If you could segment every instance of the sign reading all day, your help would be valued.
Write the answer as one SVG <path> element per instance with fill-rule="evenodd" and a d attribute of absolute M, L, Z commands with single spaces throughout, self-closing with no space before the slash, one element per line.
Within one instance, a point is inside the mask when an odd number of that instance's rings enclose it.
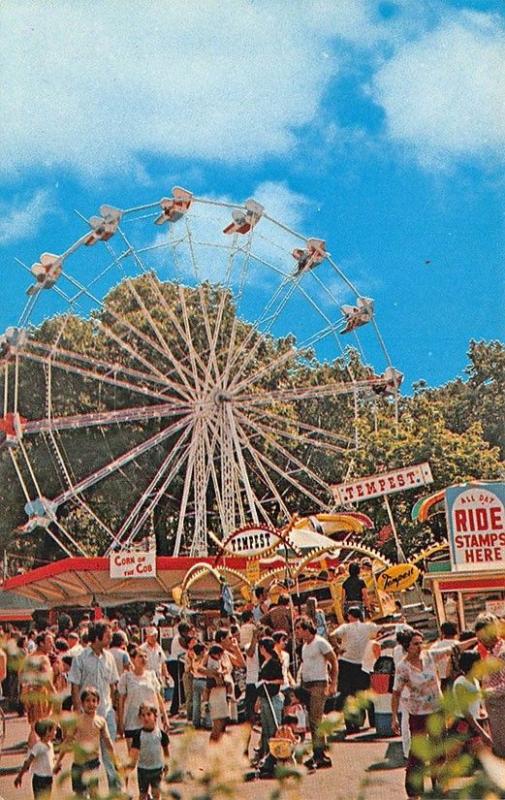
<path fill-rule="evenodd" d="M 456 571 L 464 571 L 485 570 L 500 567 L 505 569 L 505 483 L 483 483 L 473 485 L 449 487 L 445 493 L 446 512 L 452 568 Z"/>
<path fill-rule="evenodd" d="M 420 464 L 402 468 L 385 473 L 369 476 L 337 485 L 331 487 L 336 501 L 341 505 L 358 502 L 385 495 L 416 488 L 434 482 L 429 463 L 425 462 Z"/>
<path fill-rule="evenodd" d="M 147 578 L 156 576 L 156 552 L 152 550 L 143 552 L 133 551 L 122 551 L 111 555 L 109 574 L 111 578 Z"/>

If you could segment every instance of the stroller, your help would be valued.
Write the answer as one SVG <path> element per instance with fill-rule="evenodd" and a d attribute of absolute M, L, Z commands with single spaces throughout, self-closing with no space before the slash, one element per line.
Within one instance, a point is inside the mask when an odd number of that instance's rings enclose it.
<path fill-rule="evenodd" d="M 292 730 L 287 724 L 278 726 L 276 717 L 270 695 L 263 683 L 262 687 L 265 693 L 275 726 L 275 735 L 269 739 L 269 753 L 262 760 L 259 765 L 258 770 L 257 777 L 262 778 L 273 778 L 274 776 L 276 767 L 279 763 L 285 765 L 289 763 L 295 763 L 294 754 L 297 740 L 295 735 Z"/>

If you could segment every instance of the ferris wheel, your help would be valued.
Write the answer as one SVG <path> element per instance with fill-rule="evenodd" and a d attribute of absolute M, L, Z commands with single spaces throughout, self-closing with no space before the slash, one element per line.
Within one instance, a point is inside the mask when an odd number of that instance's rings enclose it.
<path fill-rule="evenodd" d="M 92 531 L 101 553 L 132 546 L 164 528 L 174 554 L 206 555 L 210 531 L 220 537 L 245 524 L 278 524 L 300 508 L 321 511 L 331 507 L 331 466 L 355 443 L 353 420 L 363 399 L 385 397 L 396 403 L 402 375 L 393 367 L 376 321 L 373 300 L 362 295 L 320 238 L 304 237 L 272 216 L 257 200 L 249 199 L 241 207 L 218 199 L 198 197 L 176 186 L 169 197 L 127 210 L 101 205 L 99 216 L 87 219 L 84 234 L 58 254 L 44 253 L 33 266 L 21 265 L 31 274 L 27 302 L 17 325 L 0 337 L 3 368 L 3 415 L 0 421 L 0 442 L 24 495 L 26 519 L 18 529 L 28 533 L 38 527 L 45 529 L 68 555 L 89 554 L 88 532 Z M 346 346 L 350 344 L 360 353 L 368 346 L 383 369 L 356 368 Z M 337 425 L 338 416 L 351 419 L 351 424 Z"/>

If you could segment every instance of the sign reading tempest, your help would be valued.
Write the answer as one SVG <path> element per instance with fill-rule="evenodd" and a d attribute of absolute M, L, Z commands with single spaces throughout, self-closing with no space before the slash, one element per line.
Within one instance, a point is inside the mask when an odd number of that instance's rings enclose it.
<path fill-rule="evenodd" d="M 483 483 L 473 485 L 449 487 L 445 493 L 446 513 L 452 566 L 455 571 L 476 571 L 501 567 L 505 569 L 505 483 Z"/>
<path fill-rule="evenodd" d="M 434 482 L 429 463 L 425 462 L 421 464 L 405 467 L 385 473 L 369 476 L 353 481 L 331 486 L 336 501 L 341 505 L 358 502 L 380 496 L 416 488 Z"/>
<path fill-rule="evenodd" d="M 283 537 L 281 533 L 273 528 L 266 526 L 249 526 L 232 532 L 222 543 L 222 549 L 235 555 L 251 556 L 255 556 L 275 548 L 283 542 Z"/>
<path fill-rule="evenodd" d="M 377 577 L 377 585 L 380 590 L 387 592 L 400 592 L 412 586 L 416 581 L 420 574 L 419 570 L 414 564 L 404 563 L 400 563 L 388 568 Z"/>
<path fill-rule="evenodd" d="M 148 578 L 156 576 L 156 552 L 153 550 L 144 552 L 132 551 L 122 551 L 111 555 L 109 574 L 111 578 Z"/>

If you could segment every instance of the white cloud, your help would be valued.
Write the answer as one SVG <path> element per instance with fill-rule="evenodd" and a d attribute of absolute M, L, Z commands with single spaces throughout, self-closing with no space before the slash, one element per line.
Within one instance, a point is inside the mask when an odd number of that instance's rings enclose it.
<path fill-rule="evenodd" d="M 2 204 L 0 220 L 0 244 L 6 245 L 35 235 L 47 215 L 53 212 L 50 192 L 46 190 L 39 190 L 28 200 L 18 200 L 13 204 Z"/>
<path fill-rule="evenodd" d="M 223 3 L 219 0 L 173 0 L 163 3 L 140 3 L 115 0 L 53 0 L 50 4 L 29 0 L 7 0 L 3 3 L 0 36 L 0 67 L 3 85 L 0 101 L 0 116 L 9 123 L 3 126 L 0 142 L 4 170 L 66 164 L 88 175 L 130 169 L 134 155 L 145 153 L 236 162 L 256 161 L 268 155 L 287 153 L 296 144 L 295 129 L 315 119 L 326 86 L 339 70 L 338 60 L 324 50 L 333 37 L 369 42 L 372 33 L 367 0 L 295 2 L 287 9 L 284 0 L 259 3 L 243 0 Z"/>
<path fill-rule="evenodd" d="M 249 238 L 245 236 L 234 237 L 222 234 L 222 230 L 231 222 L 231 209 L 225 206 L 194 203 L 188 215 L 188 227 L 191 237 L 191 248 L 186 235 L 186 227 L 183 221 L 169 227 L 163 228 L 147 246 L 168 244 L 167 249 L 154 250 L 146 259 L 155 259 L 163 277 L 163 264 L 167 265 L 170 272 L 176 271 L 178 277 L 191 282 L 197 279 L 220 283 L 227 282 L 228 259 L 235 248 L 244 248 L 246 255 L 239 252 L 234 258 L 231 282 L 236 288 L 244 277 L 243 268 L 247 270 L 249 281 L 254 275 L 254 281 L 262 283 L 279 282 L 283 279 L 275 269 L 287 274 L 295 268 L 295 262 L 291 255 L 292 249 L 301 245 L 298 238 L 269 220 L 262 218 L 252 233 L 250 252 L 258 258 L 249 258 Z M 251 196 L 264 207 L 265 214 L 287 227 L 303 234 L 304 213 L 310 207 L 308 198 L 291 190 L 286 183 L 266 181 L 256 187 Z M 227 195 L 208 197 L 215 202 L 242 206 L 248 197 L 231 197 Z M 182 238 L 186 239 L 174 248 L 172 244 Z M 268 267 L 256 259 L 260 259 L 273 266 Z"/>
<path fill-rule="evenodd" d="M 502 22 L 496 16 L 466 12 L 447 20 L 436 29 L 417 40 L 402 45 L 393 57 L 380 68 L 374 78 L 371 91 L 374 99 L 385 110 L 387 135 L 393 140 L 413 149 L 418 159 L 428 165 L 443 165 L 461 157 L 476 156 L 492 156 L 502 160 L 505 153 L 505 33 Z"/>

